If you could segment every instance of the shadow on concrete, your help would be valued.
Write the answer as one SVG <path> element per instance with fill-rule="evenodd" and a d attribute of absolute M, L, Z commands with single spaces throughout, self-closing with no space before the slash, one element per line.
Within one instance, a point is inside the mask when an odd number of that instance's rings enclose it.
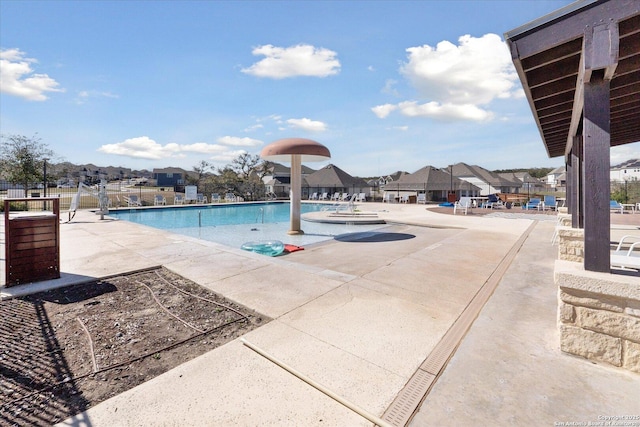
<path fill-rule="evenodd" d="M 336 236 L 334 239 L 341 242 L 367 243 L 380 242 L 388 242 L 406 240 L 417 237 L 412 234 L 401 233 L 383 232 L 367 231 L 369 232 L 363 232 L 347 233 Z"/>

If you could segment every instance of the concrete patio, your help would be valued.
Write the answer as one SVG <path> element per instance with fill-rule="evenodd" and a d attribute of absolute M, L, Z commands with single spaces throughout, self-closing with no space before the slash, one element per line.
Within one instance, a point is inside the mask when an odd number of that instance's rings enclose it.
<path fill-rule="evenodd" d="M 556 323 L 557 289 L 552 278 L 557 248 L 550 243 L 556 219 L 546 215 L 535 218 L 445 215 L 428 211 L 423 205 L 396 205 L 367 203 L 366 207 L 393 224 L 380 231 L 354 235 L 352 239 L 323 242 L 285 256 L 270 258 L 208 242 L 111 219 L 101 220 L 92 212 L 80 212 L 71 223 L 61 224 L 61 279 L 1 290 L 3 297 L 128 271 L 160 265 L 274 320 L 243 337 L 362 409 L 384 419 L 390 425 L 400 425 L 393 405 L 421 406 L 410 425 L 555 425 L 560 422 L 600 422 L 604 416 L 640 415 L 640 375 L 560 353 Z M 334 426 L 371 425 L 369 421 L 235 340 L 60 424 L 65 426 L 186 425 Z M 488 299 L 468 331 L 424 401 L 393 401 L 483 291 Z M 612 237 L 638 230 L 639 221 L 614 227 Z"/>

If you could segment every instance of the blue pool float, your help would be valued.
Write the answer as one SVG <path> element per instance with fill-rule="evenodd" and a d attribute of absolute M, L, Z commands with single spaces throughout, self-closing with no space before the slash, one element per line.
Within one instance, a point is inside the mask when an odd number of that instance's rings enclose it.
<path fill-rule="evenodd" d="M 257 241 L 249 242 L 242 244 L 241 249 L 269 256 L 276 256 L 281 254 L 284 250 L 285 246 L 281 241 L 275 240 L 270 240 L 266 241 Z"/>

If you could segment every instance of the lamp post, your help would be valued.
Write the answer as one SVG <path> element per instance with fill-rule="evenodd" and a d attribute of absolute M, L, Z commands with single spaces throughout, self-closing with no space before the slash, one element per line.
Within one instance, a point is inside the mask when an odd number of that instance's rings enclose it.
<path fill-rule="evenodd" d="M 628 202 L 628 180 L 629 178 L 626 174 L 623 178 L 624 180 L 624 184 L 625 204 L 629 203 Z"/>
<path fill-rule="evenodd" d="M 48 158 L 44 158 L 43 161 L 43 172 L 44 188 L 44 192 L 43 190 L 44 197 L 47 197 L 47 161 L 49 160 Z"/>

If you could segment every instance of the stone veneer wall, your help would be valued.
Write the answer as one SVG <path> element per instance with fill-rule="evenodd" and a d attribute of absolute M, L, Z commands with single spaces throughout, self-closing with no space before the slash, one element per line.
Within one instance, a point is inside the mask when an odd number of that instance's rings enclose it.
<path fill-rule="evenodd" d="M 598 362 L 602 362 L 640 374 L 640 282 L 637 277 L 623 275 L 592 272 L 584 270 L 583 263 L 557 260 L 555 267 L 555 281 L 558 287 L 558 324 L 560 332 L 560 350 Z"/>
<path fill-rule="evenodd" d="M 558 259 L 577 262 L 584 262 L 584 229 L 572 228 L 571 225 L 571 215 L 558 214 L 558 225 L 556 228 L 556 232 L 558 235 Z"/>

